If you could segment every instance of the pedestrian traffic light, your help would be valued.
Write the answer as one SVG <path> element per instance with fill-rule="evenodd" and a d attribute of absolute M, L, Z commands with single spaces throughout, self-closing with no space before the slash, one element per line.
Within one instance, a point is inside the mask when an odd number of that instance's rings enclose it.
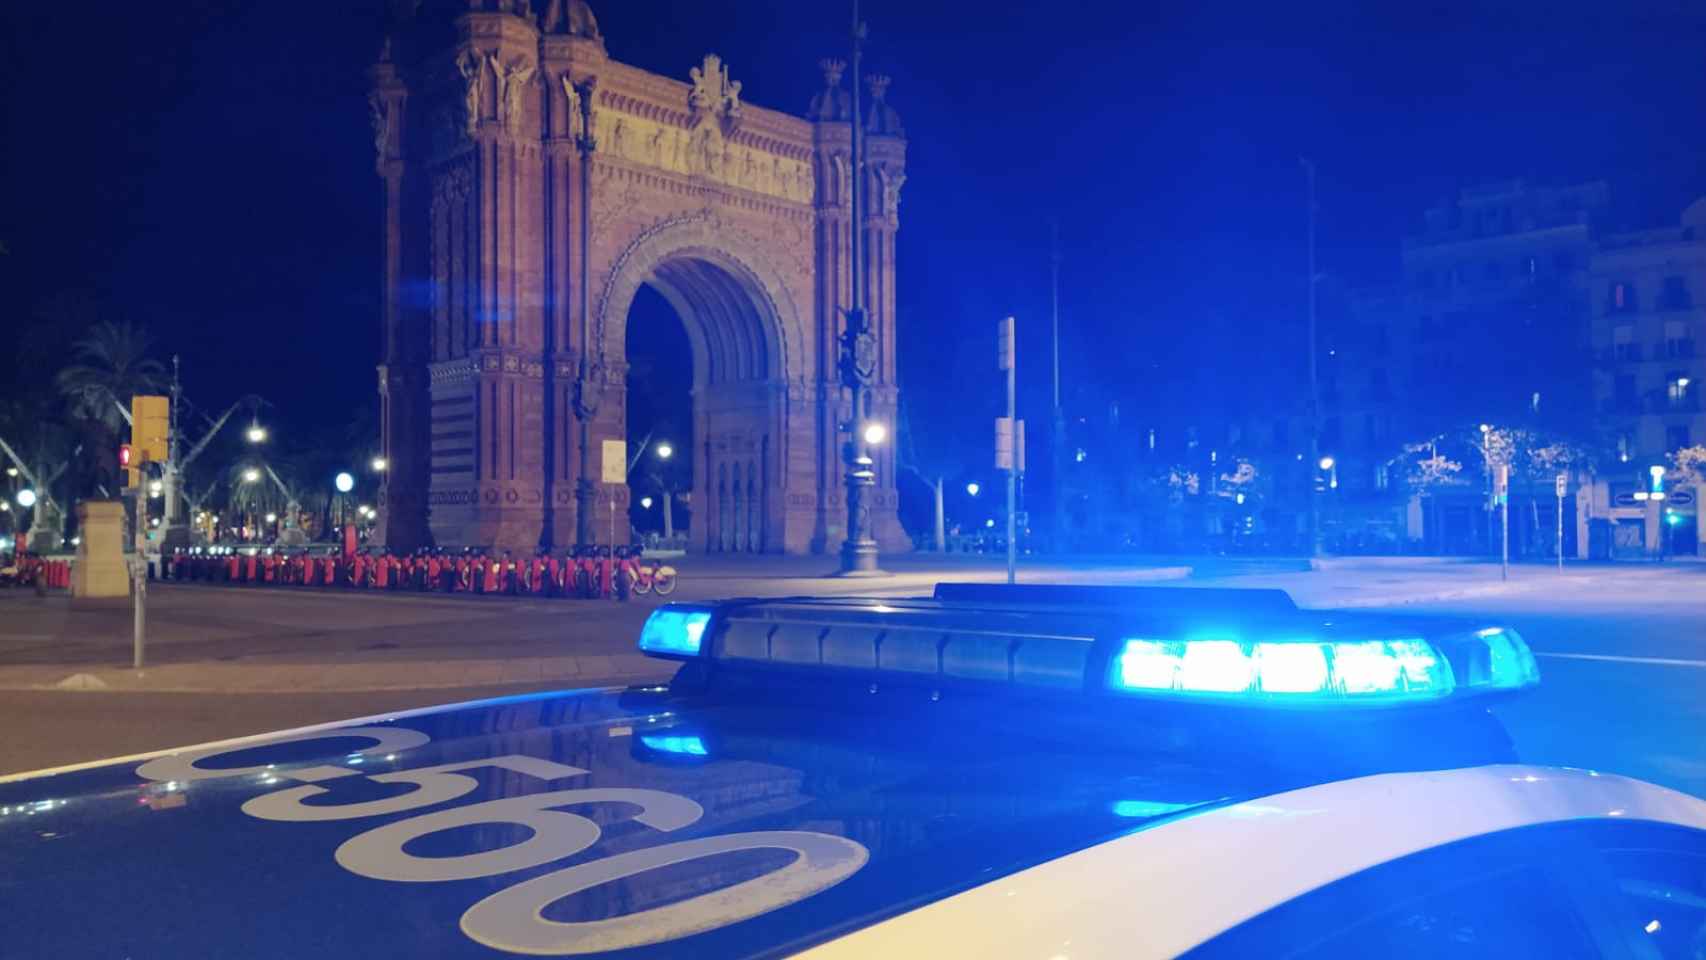
<path fill-rule="evenodd" d="M 140 484 L 139 472 L 133 462 L 133 447 L 129 444 L 120 444 L 118 451 L 118 463 L 125 476 L 125 488 L 138 488 Z"/>

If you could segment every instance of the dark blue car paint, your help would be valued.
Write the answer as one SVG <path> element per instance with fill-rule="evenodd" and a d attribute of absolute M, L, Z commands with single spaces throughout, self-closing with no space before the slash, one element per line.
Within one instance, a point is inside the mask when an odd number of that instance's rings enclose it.
<path fill-rule="evenodd" d="M 792 707 L 681 699 L 656 691 L 577 691 L 488 701 L 389 721 L 432 738 L 393 756 L 350 756 L 371 742 L 346 738 L 247 748 L 208 759 L 203 768 L 275 764 L 267 774 L 205 779 L 169 787 L 140 778 L 134 761 L 0 785 L 0 957 L 487 957 L 507 955 L 464 936 L 457 921 L 473 903 L 534 876 L 649 845 L 748 831 L 804 830 L 850 838 L 869 851 L 869 862 L 837 885 L 771 912 L 678 939 L 620 951 L 615 956 L 720 958 L 778 955 L 1141 826 L 1151 813 L 1266 792 L 1276 785 L 1241 782 L 1180 765 L 1151 770 L 1091 746 L 1017 740 L 976 729 L 940 729 L 907 714 L 884 719 Z M 588 770 L 572 787 L 648 788 L 691 798 L 705 813 L 689 827 L 664 835 L 632 820 L 633 806 L 617 803 L 575 808 L 603 828 L 596 845 L 556 862 L 478 879 L 413 884 L 375 880 L 345 870 L 333 858 L 338 845 L 364 831 L 419 814 L 563 787 L 492 768 L 473 772 L 479 789 L 455 800 L 394 815 L 316 823 L 257 820 L 239 808 L 252 797 L 299 785 L 289 771 L 334 763 L 372 774 L 510 754 L 546 759 Z M 603 885 L 551 905 L 544 916 L 559 921 L 598 919 L 656 907 L 774 871 L 792 858 L 776 851 L 749 851 L 657 869 Z M 486 825 L 426 835 L 405 848 L 416 857 L 449 856 L 521 842 L 531 834 L 520 826 Z M 350 776 L 318 783 L 329 792 L 311 803 L 352 803 L 411 790 Z"/>

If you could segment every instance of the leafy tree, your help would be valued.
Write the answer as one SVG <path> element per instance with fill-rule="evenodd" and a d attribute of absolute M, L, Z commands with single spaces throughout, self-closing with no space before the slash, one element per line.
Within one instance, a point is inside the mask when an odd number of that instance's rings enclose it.
<path fill-rule="evenodd" d="M 1698 487 L 1706 486 L 1706 445 L 1695 445 L 1682 448 L 1668 456 L 1671 463 L 1670 478 L 1674 484 Z"/>
<path fill-rule="evenodd" d="M 73 344 L 74 362 L 62 369 L 56 377 L 56 384 L 61 394 L 69 401 L 73 419 L 100 425 L 111 438 L 123 435 L 124 421 L 118 405 L 128 405 L 132 395 L 162 392 L 169 381 L 164 364 L 148 356 L 153 340 L 143 329 L 127 321 L 122 323 L 104 321 L 97 324 Z"/>
<path fill-rule="evenodd" d="M 1390 461 L 1390 465 L 1399 469 L 1409 488 L 1420 496 L 1424 513 L 1424 535 L 1430 538 L 1438 532 L 1437 508 L 1433 501 L 1442 488 L 1464 485 L 1461 461 L 1451 459 L 1439 451 L 1438 438 L 1431 440 L 1406 444 L 1399 455 Z"/>

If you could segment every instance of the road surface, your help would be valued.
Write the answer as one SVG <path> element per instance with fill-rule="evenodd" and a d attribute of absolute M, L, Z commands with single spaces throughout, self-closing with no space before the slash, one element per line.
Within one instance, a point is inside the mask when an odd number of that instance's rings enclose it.
<path fill-rule="evenodd" d="M 1706 563 L 1644 567 L 1576 568 L 1562 578 L 1543 568 L 1519 567 L 1510 593 L 1471 569 L 1434 577 L 1451 588 L 1435 595 L 1476 594 L 1451 600 L 1405 603 L 1400 611 L 1420 617 L 1482 617 L 1515 625 L 1541 656 L 1542 690 L 1498 708 L 1526 760 L 1624 773 L 1706 797 Z M 181 594 L 161 622 L 177 624 L 157 651 L 166 658 L 214 657 L 225 663 L 293 656 L 454 658 L 485 654 L 524 656 L 567 651 L 604 655 L 629 650 L 646 607 L 563 602 L 398 597 L 360 598 L 283 593 L 260 598 L 247 591 L 205 589 Z M 405 708 L 568 685 L 560 682 L 414 690 L 283 692 L 249 694 L 0 690 L 0 774 Z M 123 633 L 94 614 L 52 614 L 69 618 L 46 628 L 12 612 L 24 610 L 10 594 L 0 599 L 0 666 L 58 660 L 70 668 L 123 654 Z M 1385 596 L 1425 600 L 1428 575 L 1414 569 L 1377 566 L 1196 582 L 1289 587 L 1310 598 L 1354 597 L 1365 607 Z M 714 587 L 726 594 L 759 592 L 764 584 L 730 577 Z M 588 673 L 573 685 L 632 681 Z M 1460 583 L 1477 577 L 1481 586 L 1465 592 Z"/>

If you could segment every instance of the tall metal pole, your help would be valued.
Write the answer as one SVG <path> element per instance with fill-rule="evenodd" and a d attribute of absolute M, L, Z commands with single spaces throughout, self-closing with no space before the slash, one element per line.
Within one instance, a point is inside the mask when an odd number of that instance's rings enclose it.
<path fill-rule="evenodd" d="M 580 326 L 578 370 L 574 402 L 576 416 L 579 422 L 579 473 L 575 487 L 577 544 L 589 545 L 596 541 L 594 518 L 596 490 L 593 480 L 591 428 L 600 400 L 602 370 L 594 367 L 590 358 L 592 350 L 590 304 L 590 193 L 592 156 L 597 145 L 593 130 L 592 101 L 596 85 L 590 80 L 576 87 L 580 112 L 580 126 L 575 142 L 579 155 L 579 300 Z"/>
<path fill-rule="evenodd" d="M 178 355 L 174 354 L 172 358 L 173 374 L 168 422 L 167 455 L 162 474 L 163 498 L 162 545 L 174 545 L 174 529 L 179 525 L 178 490 L 183 457 L 182 442 L 179 430 L 179 414 L 181 403 L 181 387 Z"/>
<path fill-rule="evenodd" d="M 1051 224 L 1051 315 L 1052 371 L 1051 465 L 1053 489 L 1053 532 L 1056 552 L 1062 550 L 1065 542 L 1066 508 L 1064 475 L 1065 471 L 1065 418 L 1060 396 L 1059 291 L 1060 268 L 1062 260 L 1060 249 L 1058 220 Z"/>
<path fill-rule="evenodd" d="M 1016 492 L 1021 454 L 1016 408 L 1016 368 L 1017 346 L 1015 318 L 1009 317 L 1006 321 L 1010 344 L 1010 351 L 1006 365 L 1007 411 L 1006 418 L 1011 456 L 1007 471 L 1007 516 L 1006 520 L 1007 546 L 1007 583 L 1012 584 L 1016 581 L 1017 496 Z"/>
<path fill-rule="evenodd" d="M 1317 358 L 1316 179 L 1316 167 L 1309 158 L 1299 158 L 1306 173 L 1308 214 L 1307 245 L 1307 326 L 1308 372 L 1308 431 L 1309 441 L 1308 464 L 1309 491 L 1308 508 L 1308 528 L 1311 556 L 1319 556 L 1323 553 L 1320 531 L 1319 500 L 1316 478 L 1320 458 L 1319 441 L 1320 428 Z"/>
<path fill-rule="evenodd" d="M 1508 491 L 1501 494 L 1500 512 L 1501 532 L 1501 580 L 1508 580 L 1509 558 L 1508 515 Z"/>
<path fill-rule="evenodd" d="M 934 503 L 934 544 L 936 552 L 940 554 L 945 552 L 945 500 L 944 495 L 945 477 L 938 476 L 933 483 Z"/>
<path fill-rule="evenodd" d="M 851 182 L 850 186 L 851 274 L 851 295 L 842 342 L 842 380 L 851 391 L 851 410 L 848 420 L 849 440 L 845 447 L 847 502 L 847 533 L 841 549 L 841 575 L 877 575 L 878 548 L 873 536 L 869 500 L 875 484 L 875 470 L 863 429 L 868 403 L 868 389 L 874 370 L 875 346 L 865 309 L 864 234 L 864 134 L 860 91 L 861 51 L 866 30 L 859 17 L 858 0 L 852 2 Z"/>

